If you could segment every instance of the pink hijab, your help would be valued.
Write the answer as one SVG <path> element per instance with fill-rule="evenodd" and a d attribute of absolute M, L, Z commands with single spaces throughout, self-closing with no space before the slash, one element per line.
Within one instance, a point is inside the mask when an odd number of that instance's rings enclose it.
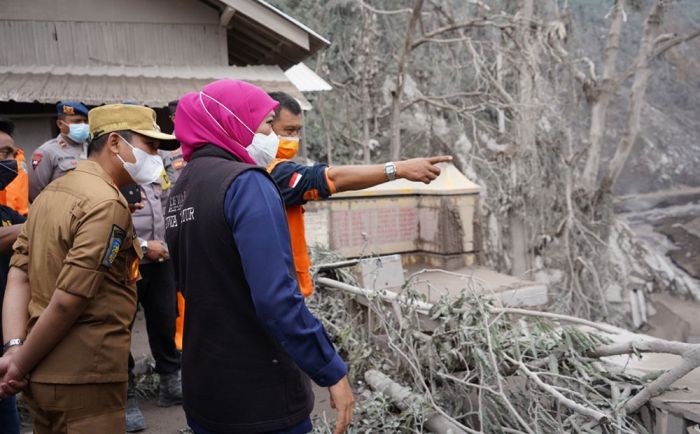
<path fill-rule="evenodd" d="M 236 155 L 241 161 L 251 164 L 256 164 L 245 149 L 253 140 L 254 133 L 270 112 L 277 109 L 279 103 L 274 100 L 263 90 L 251 84 L 236 80 L 219 80 L 206 85 L 201 92 L 191 92 L 180 98 L 176 111 L 175 134 L 181 144 L 184 160 L 189 161 L 193 152 L 204 145 L 211 143 Z M 238 119 L 221 106 L 223 105 L 236 115 Z"/>

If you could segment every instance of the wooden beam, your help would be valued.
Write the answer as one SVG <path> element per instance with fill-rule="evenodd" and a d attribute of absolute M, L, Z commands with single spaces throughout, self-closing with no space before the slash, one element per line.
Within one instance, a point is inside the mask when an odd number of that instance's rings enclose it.
<path fill-rule="evenodd" d="M 310 51 L 310 41 L 309 34 L 304 30 L 294 23 L 270 9 L 253 0 L 226 0 L 226 2 L 236 9 L 240 14 L 248 17 L 258 25 L 265 27 L 273 32 L 297 45 L 306 51 Z"/>
<path fill-rule="evenodd" d="M 236 10 L 230 6 L 226 6 L 222 13 L 221 12 L 220 21 L 220 26 L 228 28 L 229 24 L 230 24 L 231 20 L 236 12 Z"/>

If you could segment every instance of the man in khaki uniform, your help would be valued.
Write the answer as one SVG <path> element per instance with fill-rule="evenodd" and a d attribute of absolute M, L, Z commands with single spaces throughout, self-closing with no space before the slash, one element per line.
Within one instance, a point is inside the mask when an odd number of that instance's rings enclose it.
<path fill-rule="evenodd" d="M 116 104 L 95 108 L 89 114 L 91 139 L 88 159 L 80 161 L 73 172 L 51 183 L 37 199 L 14 247 L 3 309 L 3 331 L 6 353 L 0 360 L 0 400 L 26 387 L 25 396 L 33 414 L 35 434 L 56 433 L 124 433 L 127 381 L 127 361 L 130 348 L 130 326 L 136 310 L 136 288 L 140 251 L 135 235 L 128 205 L 118 188 L 130 184 L 152 182 L 164 170 L 156 151 L 160 140 L 173 140 L 173 136 L 161 133 L 155 121 L 155 112 L 148 107 Z M 26 375 L 31 375 L 31 383 L 27 386 Z"/>

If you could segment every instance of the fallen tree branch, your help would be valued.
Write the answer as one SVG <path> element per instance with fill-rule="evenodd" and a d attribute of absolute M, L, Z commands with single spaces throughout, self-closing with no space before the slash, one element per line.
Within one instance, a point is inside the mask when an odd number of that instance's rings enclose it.
<path fill-rule="evenodd" d="M 597 357 L 620 355 L 638 352 L 660 352 L 680 355 L 683 359 L 682 363 L 663 374 L 626 402 L 624 408 L 626 414 L 632 414 L 652 398 L 661 394 L 676 381 L 700 366 L 700 344 L 690 344 L 651 338 L 642 338 L 633 341 L 602 345 L 593 350 L 591 355 Z M 375 291 L 346 284 L 327 278 L 318 278 L 318 284 L 371 298 L 378 298 L 383 301 L 400 302 L 413 306 L 418 313 L 426 314 L 433 308 L 433 304 L 410 299 L 390 291 Z M 586 326 L 608 333 L 617 335 L 630 332 L 620 328 L 565 315 L 514 308 L 503 308 L 484 306 L 492 314 L 506 314 L 545 318 L 556 321 L 565 322 Z M 600 423 L 609 423 L 608 416 L 599 411 L 585 407 L 564 396 L 553 387 L 545 383 L 522 362 L 505 355 L 506 359 L 533 380 L 538 386 L 554 396 L 561 403 L 576 412 L 589 417 Z M 455 309 L 455 312 L 467 312 L 467 309 Z"/>
<path fill-rule="evenodd" d="M 700 366 L 700 345 L 696 345 L 696 348 L 683 355 L 683 360 L 681 364 L 671 369 L 657 378 L 638 393 L 630 398 L 624 405 L 624 409 L 627 414 L 634 413 L 651 399 L 659 395 L 668 389 L 675 382 Z"/>
<path fill-rule="evenodd" d="M 418 301 L 406 298 L 392 291 L 387 290 L 379 291 L 362 288 L 347 284 L 329 278 L 319 277 L 317 282 L 328 287 L 371 298 L 378 297 L 383 300 L 390 301 L 398 300 L 406 304 L 415 306 L 416 310 L 420 313 L 426 314 L 435 306 L 431 303 Z M 504 308 L 492 307 L 486 306 L 488 311 L 495 314 L 510 314 L 545 318 L 561 322 L 565 322 L 582 325 L 597 329 L 610 334 L 619 334 L 628 333 L 628 331 L 611 325 L 599 323 L 571 316 L 516 308 Z M 456 309 L 457 313 L 466 312 L 466 309 Z"/>
<path fill-rule="evenodd" d="M 381 372 L 376 370 L 368 370 L 365 374 L 365 379 L 368 385 L 373 389 L 387 396 L 400 410 L 405 411 L 417 404 L 422 404 L 425 400 L 419 395 L 415 394 L 408 388 L 397 383 Z M 426 415 L 424 426 L 429 431 L 439 434 L 445 434 L 449 433 L 456 434 L 479 433 L 479 431 L 470 429 L 447 417 L 437 412 L 431 415 Z"/>
<path fill-rule="evenodd" d="M 591 352 L 591 356 L 598 357 L 604 357 L 628 354 L 639 352 L 675 354 L 681 356 L 696 348 L 700 347 L 700 345 L 671 341 L 665 341 L 658 339 L 643 339 L 631 341 L 616 343 L 600 346 L 596 348 Z"/>
<path fill-rule="evenodd" d="M 314 265 L 310 268 L 315 271 L 320 271 L 337 268 L 350 267 L 356 265 L 360 262 L 357 258 L 352 260 L 348 260 Z"/>
<path fill-rule="evenodd" d="M 404 303 L 408 305 L 413 305 L 419 313 L 423 313 L 427 314 L 434 305 L 416 300 L 411 300 L 396 293 L 388 290 L 381 291 L 372 290 L 343 283 L 329 278 L 320 277 L 316 280 L 320 284 L 334 289 L 338 289 L 357 295 L 361 295 L 370 298 L 379 298 L 383 300 L 391 302 L 396 300 Z"/>
<path fill-rule="evenodd" d="M 551 395 L 559 402 L 563 405 L 578 413 L 591 418 L 595 420 L 596 422 L 604 424 L 609 422 L 609 416 L 597 410 L 583 406 L 566 397 L 554 388 L 541 380 L 538 375 L 528 369 L 523 362 L 519 361 L 507 356 L 504 356 L 508 361 L 518 366 L 518 368 L 541 388 Z"/>
<path fill-rule="evenodd" d="M 524 309 L 512 308 L 500 308 L 492 307 L 488 310 L 493 313 L 502 313 L 545 318 L 558 321 L 588 326 L 612 334 L 617 334 L 628 333 L 628 331 L 611 325 L 595 322 L 571 316 L 546 312 L 534 311 Z"/>

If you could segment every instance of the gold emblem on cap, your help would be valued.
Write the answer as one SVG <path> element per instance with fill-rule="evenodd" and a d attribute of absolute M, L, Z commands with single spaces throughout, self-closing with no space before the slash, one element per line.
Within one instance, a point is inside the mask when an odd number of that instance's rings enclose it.
<path fill-rule="evenodd" d="M 75 113 L 74 107 L 66 105 L 64 105 L 63 108 L 63 113 L 69 115 L 74 115 Z"/>

